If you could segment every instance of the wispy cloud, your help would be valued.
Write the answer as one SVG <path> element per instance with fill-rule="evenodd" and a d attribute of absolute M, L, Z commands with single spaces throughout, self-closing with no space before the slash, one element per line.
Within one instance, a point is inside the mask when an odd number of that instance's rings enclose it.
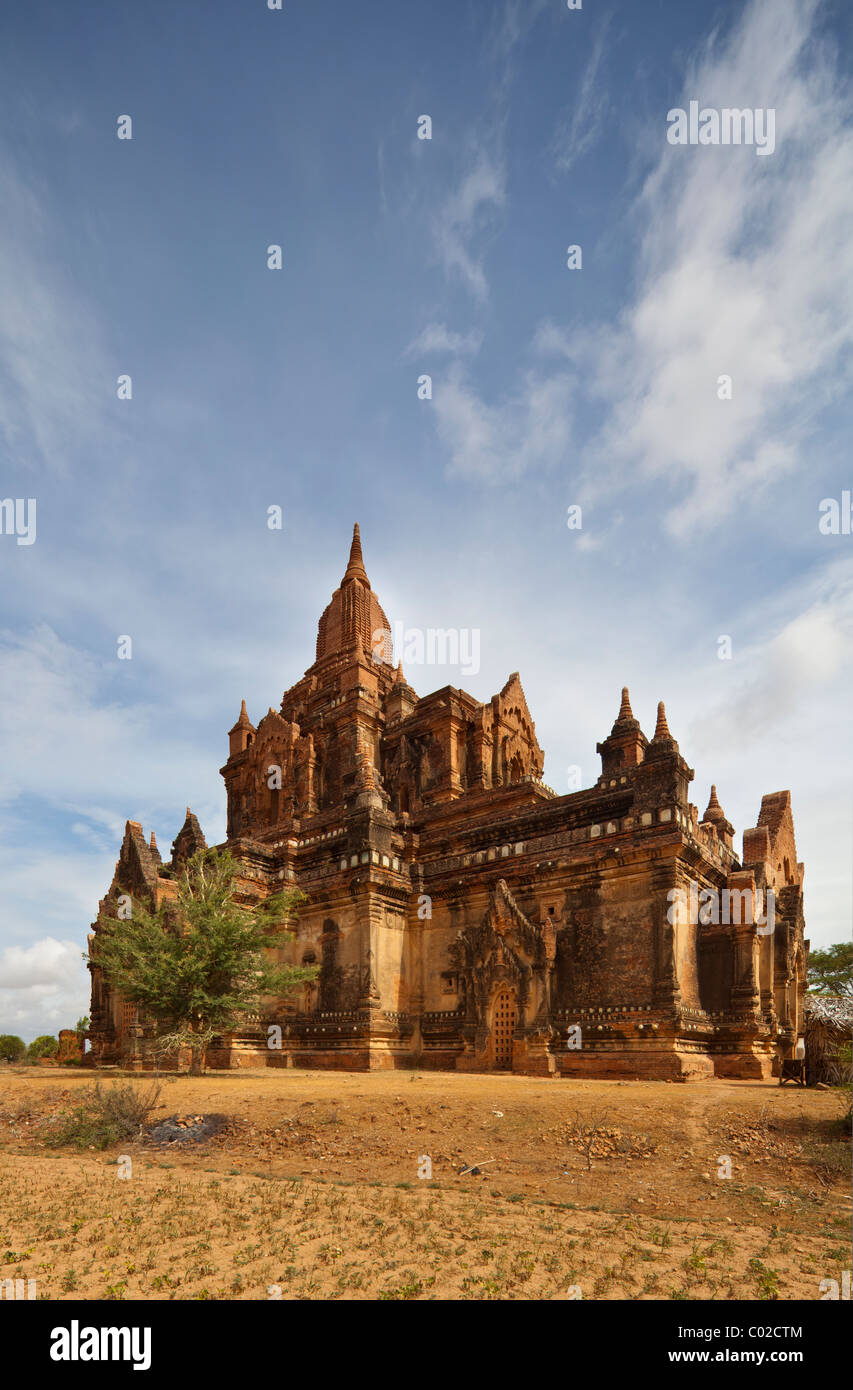
<path fill-rule="evenodd" d="M 643 234 L 634 297 L 616 321 L 569 331 L 551 321 L 533 335 L 533 348 L 564 360 L 526 380 L 502 401 L 487 402 L 457 374 L 436 404 L 437 427 L 449 451 L 449 470 L 487 478 L 514 477 L 551 459 L 547 441 L 563 443 L 572 430 L 564 364 L 583 360 L 581 383 L 589 404 L 605 411 L 604 423 L 579 451 L 588 499 L 631 485 L 660 484 L 666 525 L 675 537 L 687 538 L 700 510 L 705 525 L 721 522 L 740 502 L 754 502 L 764 489 L 801 466 L 816 412 L 849 386 L 853 323 L 853 144 L 849 86 L 814 34 L 815 4 L 780 0 L 774 6 L 753 3 L 724 44 L 717 38 L 707 44 L 685 77 L 683 101 L 777 109 L 777 148 L 773 157 L 758 159 L 752 147 L 674 147 L 666 144 L 666 113 L 662 108 L 657 136 L 660 152 L 634 211 Z M 547 406 L 545 427 L 532 403 Z M 585 268 L 573 274 L 590 273 L 590 248 L 586 248 Z M 468 268 L 469 281 L 481 285 L 475 269 Z M 469 225 L 460 214 L 449 225 Z M 472 207 L 471 193 L 458 206 Z"/>
<path fill-rule="evenodd" d="M 117 828 L 103 808 L 126 806 L 131 787 L 133 805 L 162 803 L 164 789 L 174 783 L 178 769 L 187 787 L 209 783 L 209 770 L 200 755 L 163 728 L 160 714 L 154 706 L 115 695 L 115 670 L 61 639 L 45 624 L 28 634 L 16 637 L 0 634 L 0 745 L 4 748 L 0 805 L 13 803 L 19 796 L 40 796 L 79 815 L 80 807 L 111 830 Z"/>
<path fill-rule="evenodd" d="M 573 107 L 562 113 L 552 140 L 550 152 L 557 171 L 563 175 L 594 146 L 602 130 L 609 103 L 608 87 L 602 79 L 600 71 L 610 25 L 610 16 L 606 14 L 600 22 L 589 58 L 584 69 L 576 102 Z"/>
<path fill-rule="evenodd" d="M 448 451 L 448 473 L 491 483 L 498 483 L 517 478 L 534 469 L 549 469 L 564 461 L 571 441 L 571 403 L 574 386 L 572 373 L 550 375 L 531 370 L 524 373 L 517 392 L 512 398 L 496 406 L 488 405 L 471 385 L 460 365 L 455 362 L 444 379 L 437 383 L 433 402 L 438 433 Z"/>
<path fill-rule="evenodd" d="M 682 490 L 666 518 L 672 533 L 685 538 L 700 508 L 705 525 L 801 465 L 801 447 L 816 409 L 844 387 L 845 357 L 853 342 L 853 137 L 849 89 L 812 33 L 815 5 L 781 0 L 775 5 L 752 4 L 723 49 L 714 44 L 688 72 L 682 101 L 776 109 L 777 147 L 774 156 L 758 159 L 752 147 L 665 147 L 661 111 L 661 157 L 646 183 L 638 210 L 646 220 L 639 293 L 608 339 L 601 341 L 598 391 L 618 403 L 594 449 L 598 484 L 629 468 Z M 731 399 L 720 398 L 722 376 L 731 377 Z"/>
<path fill-rule="evenodd" d="M 490 28 L 486 42 L 486 55 L 493 62 L 509 64 L 516 52 L 527 38 L 539 17 L 547 7 L 549 0 L 504 0 L 503 4 L 495 5 L 492 12 Z M 511 77 L 512 73 L 504 73 L 505 80 Z"/>
<path fill-rule="evenodd" d="M 449 279 L 460 281 L 478 301 L 483 302 L 488 298 L 488 287 L 480 247 L 493 222 L 496 211 L 504 207 L 506 200 L 506 175 L 503 163 L 481 150 L 475 154 L 472 164 L 436 210 L 431 221 L 432 236 L 437 257 Z"/>
<path fill-rule="evenodd" d="M 482 345 L 484 335 L 478 330 L 472 330 L 465 335 L 451 330 L 443 323 L 429 323 L 407 346 L 403 355 L 412 357 L 423 354 L 433 354 L 444 353 L 456 356 L 476 354 Z"/>
<path fill-rule="evenodd" d="M 742 614 L 740 624 L 747 637 L 732 673 L 744 672 L 738 684 L 694 722 L 690 734 L 699 750 L 708 754 L 722 747 L 739 756 L 750 753 L 761 739 L 776 738 L 785 727 L 809 730 L 809 741 L 816 744 L 815 721 L 824 730 L 845 706 L 844 691 L 849 685 L 853 655 L 853 575 L 845 562 L 835 562 L 818 573 L 809 584 L 798 578 L 796 592 L 786 591 L 773 603 L 762 606 L 760 612 Z"/>
<path fill-rule="evenodd" d="M 104 406 L 111 386 L 99 323 L 63 273 L 61 218 L 54 213 L 48 191 L 23 174 L 6 145 L 0 145 L 0 204 L 3 208 L 3 234 L 0 238 L 0 298 L 4 307 L 0 319 L 0 443 L 10 464 L 26 473 L 42 465 L 58 475 L 68 471 L 76 446 L 96 436 L 100 447 L 113 432 Z"/>

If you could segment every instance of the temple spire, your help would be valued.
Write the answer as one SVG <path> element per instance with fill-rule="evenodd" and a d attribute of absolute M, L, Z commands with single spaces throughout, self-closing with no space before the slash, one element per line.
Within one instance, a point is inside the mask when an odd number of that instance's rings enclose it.
<path fill-rule="evenodd" d="M 602 777 L 606 779 L 621 775 L 623 782 L 628 769 L 634 768 L 643 761 L 647 745 L 647 741 L 632 711 L 628 687 L 624 686 L 621 691 L 621 704 L 609 736 L 595 746 L 602 757 Z"/>
<path fill-rule="evenodd" d="M 229 757 L 245 751 L 256 731 L 255 727 L 249 718 L 247 712 L 245 698 L 241 703 L 241 709 L 237 721 L 229 731 Z M 190 814 L 189 807 L 186 812 Z"/>
<path fill-rule="evenodd" d="M 327 657 L 346 655 L 355 660 L 360 652 L 370 654 L 375 653 L 382 635 L 383 656 L 387 650 L 387 642 L 384 635 L 391 632 L 390 624 L 371 586 L 364 566 L 359 526 L 355 523 L 347 566 L 340 584 L 320 618 L 318 626 L 316 654 L 317 663 Z"/>
<path fill-rule="evenodd" d="M 731 850 L 733 846 L 733 840 L 734 828 L 728 820 L 717 796 L 716 786 L 712 784 L 707 808 L 702 818 L 702 822 L 711 824 L 715 829 L 719 840 Z"/>
<path fill-rule="evenodd" d="M 659 701 L 657 709 L 657 720 L 655 730 L 652 741 L 671 740 L 672 736 L 668 727 L 664 701 Z"/>
<path fill-rule="evenodd" d="M 617 718 L 620 721 L 624 719 L 633 719 L 633 714 L 630 703 L 628 686 L 622 688 L 620 709 Z"/>
<path fill-rule="evenodd" d="M 241 730 L 247 729 L 254 732 L 254 728 L 247 714 L 246 703 L 244 698 L 241 703 L 241 709 L 236 723 L 229 732 L 229 735 Z"/>
<path fill-rule="evenodd" d="M 348 564 L 341 584 L 353 579 L 361 579 L 369 589 L 369 582 L 363 562 L 359 525 L 355 522 Z"/>
<path fill-rule="evenodd" d="M 708 821 L 725 820 L 725 815 L 717 797 L 716 785 L 712 784 L 708 805 L 703 817 L 703 821 Z"/>
<path fill-rule="evenodd" d="M 669 729 L 664 702 L 660 701 L 657 708 L 657 721 L 653 737 L 646 754 L 647 759 L 675 755 L 679 755 L 679 746 Z"/>

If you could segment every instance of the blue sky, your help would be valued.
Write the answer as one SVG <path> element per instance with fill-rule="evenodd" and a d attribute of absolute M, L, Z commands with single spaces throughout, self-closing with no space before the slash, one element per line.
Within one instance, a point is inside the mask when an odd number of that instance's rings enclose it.
<path fill-rule="evenodd" d="M 73 1023 L 88 1003 L 79 952 L 111 873 L 126 818 L 140 819 L 167 853 L 189 801 L 213 842 L 225 836 L 221 767 L 241 697 L 256 720 L 312 662 L 317 618 L 344 570 L 353 520 L 360 521 L 367 571 L 389 617 L 411 626 L 480 629 L 482 669 L 408 668 L 419 694 L 451 681 L 485 701 L 518 668 L 546 755 L 546 781 L 565 793 L 570 764 L 591 784 L 625 682 L 648 735 L 659 698 L 696 777 L 691 795 L 703 811 L 712 780 L 738 835 L 756 821 L 762 793 L 791 788 L 811 941 L 822 946 L 849 934 L 851 913 L 850 678 L 853 537 L 818 532 L 819 502 L 849 489 L 853 188 L 850 67 L 853 10 L 833 0 L 684 5 L 681 0 L 585 0 L 579 12 L 556 0 L 437 0 L 431 4 L 287 0 L 279 13 L 260 0 L 30 2 L 0 15 L 0 497 L 37 499 L 37 542 L 0 534 L 0 1028 L 30 1036 Z M 669 145 L 666 113 L 690 102 L 776 110 L 776 149 Z M 133 636 L 133 660 L 117 660 L 117 637 Z M 268 245 L 282 245 L 283 269 L 267 269 Z M 267 529 L 268 506 L 283 507 L 283 530 Z M 567 269 L 568 245 L 582 245 L 582 270 Z M 133 400 L 116 399 L 121 373 L 131 374 Z M 129 114 L 133 140 L 117 139 L 117 118 Z M 732 400 L 718 400 L 719 375 L 732 376 Z M 566 527 L 571 504 L 583 506 L 581 530 Z M 432 140 L 416 138 L 421 115 L 432 117 Z M 418 400 L 417 380 L 432 376 L 432 399 Z M 731 637 L 732 659 L 718 659 L 720 636 Z"/>

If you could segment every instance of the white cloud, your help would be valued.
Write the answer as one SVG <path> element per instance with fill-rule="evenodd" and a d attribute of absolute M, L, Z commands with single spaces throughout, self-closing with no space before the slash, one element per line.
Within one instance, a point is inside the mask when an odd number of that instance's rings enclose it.
<path fill-rule="evenodd" d="M 506 179 L 504 166 L 481 150 L 476 156 L 473 165 L 461 179 L 457 186 L 443 201 L 431 219 L 431 228 L 436 252 L 448 278 L 461 280 L 478 302 L 488 298 L 488 287 L 481 259 L 472 248 L 474 242 L 479 244 L 493 217 L 495 210 L 504 206 L 506 199 L 505 185 Z"/>
<path fill-rule="evenodd" d="M 853 135 L 848 88 L 812 30 L 816 6 L 796 0 L 779 0 L 772 5 L 752 3 L 725 43 L 712 39 L 686 75 L 682 102 L 776 108 L 776 154 L 759 159 L 752 147 L 668 146 L 665 110 L 652 134 L 657 153 L 634 214 L 643 227 L 635 298 L 617 321 L 588 330 L 543 323 L 533 336 L 533 349 L 583 366 L 578 378 L 592 404 L 606 408 L 605 424 L 579 453 L 586 479 L 582 499 L 614 495 L 624 485 L 657 483 L 667 493 L 665 523 L 674 537 L 687 538 L 701 511 L 703 525 L 717 523 L 804 464 L 805 446 L 821 408 L 848 389 L 853 328 Z M 515 477 L 552 461 L 548 441 L 562 444 L 571 436 L 571 403 L 563 364 L 526 378 L 504 399 L 489 404 L 457 375 L 436 401 L 436 423 L 450 455 L 449 471 L 487 478 Z M 719 399 L 719 378 L 732 378 L 732 400 Z M 449 219 L 450 227 L 468 225 L 461 211 Z M 549 414 L 543 429 L 537 408 L 543 401 Z M 458 205 L 471 208 L 471 194 Z"/>
<path fill-rule="evenodd" d="M 75 969 L 80 959 L 80 945 L 69 941 L 61 942 L 51 937 L 46 937 L 28 947 L 10 946 L 0 952 L 0 980 L 3 990 L 43 988 L 51 989 L 67 980 L 69 973 Z"/>
<path fill-rule="evenodd" d="M 89 975 L 82 957 L 80 943 L 45 937 L 28 947 L 10 946 L 0 952 L 0 1032 L 18 1034 L 27 1042 L 46 1032 L 58 1033 L 59 1029 L 73 1026 L 78 1018 L 89 1012 Z"/>
<path fill-rule="evenodd" d="M 525 373 L 515 396 L 503 404 L 491 406 L 484 402 L 470 384 L 461 368 L 456 363 L 444 378 L 436 382 L 433 400 L 437 430 L 449 454 L 448 473 L 499 484 L 536 468 L 549 469 L 565 461 L 571 441 L 571 405 L 574 378 L 568 372 L 550 376 L 531 370 Z"/>
<path fill-rule="evenodd" d="M 408 357 L 431 353 L 446 353 L 454 355 L 476 354 L 482 345 L 483 335 L 478 329 L 465 334 L 457 333 L 451 330 L 443 323 L 430 323 L 407 346 L 404 355 Z"/>
<path fill-rule="evenodd" d="M 776 108 L 776 154 L 759 159 L 751 147 L 665 147 L 665 113 L 661 111 L 661 154 L 640 198 L 640 210 L 647 220 L 640 291 L 600 358 L 599 392 L 619 403 L 596 445 L 598 485 L 607 486 L 625 469 L 676 484 L 685 492 L 668 513 L 668 528 L 679 537 L 688 535 L 701 508 L 703 523 L 720 519 L 801 464 L 801 444 L 820 405 L 844 387 L 844 354 L 853 343 L 853 150 L 849 94 L 811 32 L 814 4 L 780 0 L 775 5 L 752 4 L 724 48 L 713 43 L 686 76 L 682 102 Z M 732 377 L 732 400 L 718 400 L 717 381 L 723 373 Z"/>
<path fill-rule="evenodd" d="M 851 659 L 853 652 L 853 577 L 844 563 L 832 566 L 809 587 L 798 579 L 798 595 L 786 590 L 783 618 L 776 604 L 762 609 L 760 614 L 739 614 L 739 629 L 755 635 L 736 651 L 732 674 L 743 672 L 744 677 L 725 697 L 694 722 L 690 733 L 697 747 L 710 757 L 715 749 L 724 748 L 742 757 L 760 742 L 773 741 L 785 727 L 807 729 L 810 743 L 816 738 L 816 711 L 820 708 L 819 723 L 822 733 L 838 721 L 840 712 L 846 711 L 845 691 L 849 686 Z"/>

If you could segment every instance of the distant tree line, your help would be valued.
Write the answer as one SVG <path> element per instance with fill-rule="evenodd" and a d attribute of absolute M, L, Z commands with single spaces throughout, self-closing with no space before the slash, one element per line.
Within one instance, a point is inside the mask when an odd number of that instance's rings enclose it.
<path fill-rule="evenodd" d="M 55 1057 L 59 1051 L 58 1038 L 52 1035 L 39 1035 L 28 1047 L 19 1036 L 12 1034 L 0 1034 L 0 1061 L 16 1063 L 35 1063 L 42 1059 Z M 82 1039 L 89 1025 L 89 1018 L 84 1016 L 76 1021 L 75 1030 Z"/>

